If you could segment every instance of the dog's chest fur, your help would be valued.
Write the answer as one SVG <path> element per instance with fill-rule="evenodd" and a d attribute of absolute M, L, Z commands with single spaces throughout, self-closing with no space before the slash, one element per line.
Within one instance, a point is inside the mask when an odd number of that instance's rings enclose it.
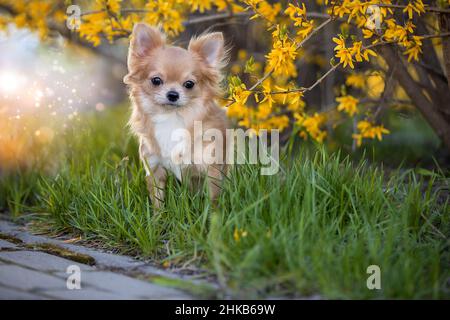
<path fill-rule="evenodd" d="M 180 157 L 182 157 L 188 148 L 187 144 L 191 143 L 190 142 L 185 135 L 186 131 L 186 126 L 182 117 L 176 111 L 168 113 L 153 116 L 152 120 L 154 132 L 154 136 L 160 150 L 160 155 L 152 155 L 151 163 L 151 167 L 159 164 L 174 173 L 178 179 L 181 179 L 181 173 L 182 167 Z M 172 160 L 177 159 L 175 162 Z"/>

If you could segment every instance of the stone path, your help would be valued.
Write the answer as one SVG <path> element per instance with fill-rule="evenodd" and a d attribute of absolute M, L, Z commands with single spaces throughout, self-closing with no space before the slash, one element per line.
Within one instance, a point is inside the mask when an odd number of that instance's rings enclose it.
<path fill-rule="evenodd" d="M 4 220 L 0 220 L 0 299 L 191 299 L 208 297 L 212 298 L 216 289 L 213 285 L 184 277 L 159 269 L 147 263 L 135 260 L 131 257 L 107 253 L 95 249 L 84 247 L 45 237 L 32 235 L 22 227 Z M 69 278 L 69 288 L 75 287 L 79 278 L 80 289 L 69 289 L 67 283 Z"/>

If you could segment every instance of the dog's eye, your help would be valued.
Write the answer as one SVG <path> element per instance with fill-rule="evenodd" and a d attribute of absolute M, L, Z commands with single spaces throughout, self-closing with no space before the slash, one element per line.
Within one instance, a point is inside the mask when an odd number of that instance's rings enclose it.
<path fill-rule="evenodd" d="M 195 83 L 193 81 L 189 80 L 184 83 L 184 87 L 188 89 L 192 89 L 194 87 Z"/>
<path fill-rule="evenodd" d="M 156 86 L 158 86 L 162 84 L 163 82 L 161 78 L 157 77 L 153 77 L 151 80 L 152 84 Z"/>

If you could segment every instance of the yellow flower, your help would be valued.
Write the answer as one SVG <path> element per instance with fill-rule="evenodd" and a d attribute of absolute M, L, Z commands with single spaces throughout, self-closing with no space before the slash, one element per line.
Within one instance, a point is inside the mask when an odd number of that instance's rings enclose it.
<path fill-rule="evenodd" d="M 352 57 L 351 53 L 349 49 L 345 48 L 346 49 L 339 49 L 335 56 L 340 59 L 340 63 L 344 63 L 343 64 L 344 69 L 348 64 L 353 70 L 354 68 L 354 66 Z"/>
<path fill-rule="evenodd" d="M 362 41 L 356 41 L 353 43 L 353 47 L 349 48 L 346 47 L 345 39 L 341 36 L 338 38 L 334 37 L 332 40 L 338 45 L 334 49 L 336 52 L 335 56 L 340 59 L 340 63 L 342 63 L 344 68 L 348 65 L 353 69 L 354 67 L 353 60 L 353 55 L 357 62 L 362 62 L 364 58 L 364 60 L 369 61 L 369 55 L 376 56 L 376 54 L 372 49 L 367 49 L 361 52 L 362 48 Z"/>
<path fill-rule="evenodd" d="M 368 130 L 371 126 L 370 122 L 369 122 L 365 120 L 361 121 L 359 121 L 357 125 L 357 129 L 362 132 L 364 132 Z"/>
<path fill-rule="evenodd" d="M 413 40 L 407 50 L 405 50 L 404 55 L 408 55 L 408 57 L 407 59 L 409 63 L 413 58 L 416 61 L 418 61 L 418 55 L 423 52 L 422 51 L 421 46 L 422 48 L 422 37 L 418 36 L 413 36 Z"/>
<path fill-rule="evenodd" d="M 117 15 L 118 14 L 120 13 L 120 3 L 123 1 L 121 0 L 107 0 L 105 4 L 108 10 Z M 99 2 L 105 2 L 101 0 L 100 0 Z"/>
<path fill-rule="evenodd" d="M 416 26 L 414 25 L 412 21 L 407 21 L 404 28 L 410 33 L 413 33 Z"/>
<path fill-rule="evenodd" d="M 161 24 L 164 31 L 170 35 L 176 35 L 185 29 L 182 23 L 181 9 L 180 4 L 178 0 L 155 0 L 153 1 L 148 1 L 145 6 L 148 11 L 145 17 L 145 21 L 152 25 L 156 25 Z"/>
<path fill-rule="evenodd" d="M 294 61 L 297 55 L 297 51 L 295 44 L 287 39 L 283 40 L 275 40 L 271 52 L 266 56 L 269 69 L 274 71 L 274 76 L 283 75 L 295 77 L 297 74 L 295 66 Z"/>
<path fill-rule="evenodd" d="M 308 134 L 315 140 L 321 144 L 326 136 L 326 131 L 321 130 L 321 126 L 325 123 L 326 118 L 325 115 L 316 113 L 312 117 L 305 114 L 294 113 L 294 117 L 297 125 L 305 130 L 300 132 L 300 136 L 306 140 Z"/>
<path fill-rule="evenodd" d="M 367 82 L 366 90 L 367 96 L 373 99 L 379 99 L 384 90 L 385 86 L 385 81 L 383 76 L 382 76 L 378 73 L 374 72 L 366 77 L 366 84 Z"/>
<path fill-rule="evenodd" d="M 302 7 L 297 6 L 291 3 L 289 3 L 288 6 L 284 12 L 285 14 L 289 15 L 290 19 L 295 21 L 297 19 L 301 17 L 306 17 L 306 8 L 304 3 L 302 3 Z"/>
<path fill-rule="evenodd" d="M 313 24 L 313 20 L 309 21 L 303 21 L 299 27 L 302 27 L 297 31 L 297 35 L 299 35 L 301 39 L 302 39 L 306 38 L 308 34 L 312 31 L 314 26 Z"/>
<path fill-rule="evenodd" d="M 229 86 L 229 100 L 232 100 L 233 102 L 227 109 L 227 115 L 230 117 L 239 119 L 243 118 L 247 116 L 249 111 L 246 105 L 247 100 L 251 92 L 247 90 L 246 86 L 241 81 L 237 76 L 230 77 Z"/>
<path fill-rule="evenodd" d="M 362 144 L 362 140 L 363 138 L 361 134 L 352 134 L 352 138 L 357 141 L 356 142 L 356 143 L 359 148 Z"/>
<path fill-rule="evenodd" d="M 340 59 L 340 63 L 344 63 L 343 64 L 344 69 L 348 64 L 353 70 L 354 66 L 353 61 L 352 54 L 351 50 L 346 47 L 345 40 L 340 36 L 339 38 L 335 38 L 335 36 L 332 40 L 338 45 L 334 48 L 334 51 L 337 51 L 335 55 L 336 57 Z"/>
<path fill-rule="evenodd" d="M 361 47 L 362 49 L 362 41 L 358 41 L 353 43 L 353 47 L 350 49 L 350 53 L 355 56 L 355 58 L 357 62 L 361 62 L 362 60 Z"/>
<path fill-rule="evenodd" d="M 275 95 L 274 94 L 276 102 L 284 105 L 288 104 L 287 105 L 288 110 L 295 112 L 302 111 L 305 105 L 305 103 L 302 99 L 304 93 L 300 91 L 296 91 L 290 92 L 287 91 L 294 89 L 296 85 L 292 84 L 291 84 L 286 87 L 276 86 L 275 85 L 276 90 L 280 91 L 280 92 L 289 92 Z"/>
<path fill-rule="evenodd" d="M 382 139 L 382 134 L 389 134 L 390 132 L 390 131 L 386 129 L 381 125 L 382 126 L 377 126 L 372 128 L 373 131 L 372 132 L 377 138 L 380 142 Z"/>
<path fill-rule="evenodd" d="M 422 1 L 423 0 L 416 0 L 413 2 L 409 2 L 407 6 L 404 8 L 403 12 L 407 12 L 408 14 L 409 19 L 411 19 L 413 18 L 413 14 L 414 10 L 420 17 L 420 14 L 425 12 L 425 6 Z"/>
<path fill-rule="evenodd" d="M 362 31 L 364 39 L 365 38 L 366 39 L 371 38 L 374 34 L 371 30 L 367 29 L 363 29 Z"/>
<path fill-rule="evenodd" d="M 78 30 L 81 37 L 85 39 L 94 45 L 94 46 L 98 46 L 101 42 L 101 38 L 100 36 L 104 31 L 107 27 L 106 21 L 108 15 L 104 12 L 100 12 L 94 14 L 88 15 L 85 20 L 81 24 L 79 30 Z"/>
<path fill-rule="evenodd" d="M 270 109 L 272 106 L 274 102 L 274 100 L 271 94 L 272 90 L 271 83 L 270 79 L 268 79 L 264 81 L 262 85 L 263 87 L 263 93 L 264 97 L 263 100 L 260 101 L 260 103 L 264 103 L 267 102 Z M 256 98 L 257 102 L 259 102 L 258 99 L 257 95 Z"/>
<path fill-rule="evenodd" d="M 338 6 L 334 7 L 334 14 L 340 17 L 341 18 L 345 15 L 350 13 L 351 12 L 350 9 L 344 6 Z"/>
<path fill-rule="evenodd" d="M 351 74 L 347 76 L 346 81 L 346 85 L 349 86 L 360 89 L 364 88 L 365 84 L 365 76 L 362 74 L 358 74 L 354 73 L 356 74 Z"/>
<path fill-rule="evenodd" d="M 352 116 L 357 113 L 358 113 L 358 109 L 357 106 L 359 102 L 359 100 L 350 95 L 346 95 L 348 96 L 344 96 L 336 98 L 336 101 L 339 102 L 338 108 L 337 106 L 338 111 L 343 111 Z"/>
<path fill-rule="evenodd" d="M 346 48 L 345 40 L 341 37 L 338 38 L 334 37 L 333 36 L 332 41 L 336 43 L 338 45 L 333 49 L 336 51 L 340 49 Z"/>
<path fill-rule="evenodd" d="M 362 44 L 361 40 L 356 42 L 354 42 L 353 46 L 350 51 L 352 55 L 354 55 L 357 62 L 362 62 L 364 57 L 364 60 L 369 61 L 369 55 L 376 56 L 378 55 L 372 50 L 370 49 L 363 50 L 365 51 L 362 53 L 361 54 Z"/>
<path fill-rule="evenodd" d="M 265 1 L 263 1 L 259 3 L 258 10 L 261 15 L 266 19 L 272 23 L 276 21 L 275 20 L 277 16 L 281 10 L 281 5 L 280 3 L 276 3 L 272 5 Z"/>
<path fill-rule="evenodd" d="M 211 0 L 189 0 L 188 2 L 191 7 L 191 12 L 194 12 L 198 10 L 199 12 L 203 13 L 204 11 L 211 10 L 212 3 Z"/>
<path fill-rule="evenodd" d="M 237 104 L 245 105 L 246 102 L 250 94 L 250 91 L 247 91 L 246 88 L 245 84 L 241 84 L 240 86 L 234 88 L 232 95 L 233 100 L 236 101 Z"/>
<path fill-rule="evenodd" d="M 240 240 L 239 230 L 236 228 L 234 230 L 233 237 L 236 242 L 239 242 Z"/>
<path fill-rule="evenodd" d="M 261 17 L 268 21 L 268 24 L 274 23 L 277 16 L 281 10 L 281 8 L 282 8 L 280 3 L 276 3 L 272 5 L 266 1 L 264 0 L 245 0 L 247 1 L 243 1 L 251 7 L 255 13 L 250 19 L 254 19 L 258 17 Z"/>
<path fill-rule="evenodd" d="M 301 8 L 291 3 L 290 3 L 284 13 L 288 15 L 290 19 L 294 22 L 294 26 L 299 28 L 296 35 L 300 36 L 300 40 L 303 40 L 313 29 L 313 20 L 309 21 L 307 20 L 306 15 L 307 14 L 305 5 L 303 2 Z"/>
<path fill-rule="evenodd" d="M 242 236 L 243 239 L 244 238 L 248 235 L 248 232 L 244 230 L 240 230 L 237 228 L 235 228 L 233 233 L 233 237 L 236 242 L 239 242 Z"/>
<path fill-rule="evenodd" d="M 363 58 L 367 61 L 369 61 L 369 55 L 376 57 L 377 55 L 374 51 L 370 49 L 366 49 L 365 51 L 364 49 Z"/>
<path fill-rule="evenodd" d="M 245 10 L 241 6 L 228 0 L 217 0 L 213 1 L 215 6 L 216 6 L 218 11 L 226 11 L 230 8 L 233 13 L 243 12 Z"/>
<path fill-rule="evenodd" d="M 289 126 L 289 119 L 290 118 L 285 115 L 280 115 L 282 116 L 274 116 L 268 119 L 263 123 L 262 128 L 269 129 L 279 129 L 277 130 L 282 131 L 285 129 Z"/>
<path fill-rule="evenodd" d="M 27 18 L 26 13 L 23 13 L 19 14 L 14 17 L 14 21 L 15 25 L 19 28 L 25 27 L 27 23 Z"/>
<path fill-rule="evenodd" d="M 357 128 L 359 132 L 352 135 L 353 139 L 355 139 L 358 147 L 361 146 L 363 138 L 368 138 L 372 139 L 377 138 L 380 142 L 382 139 L 382 135 L 384 134 L 388 134 L 391 132 L 382 126 L 384 125 L 375 126 L 368 121 L 366 120 L 358 121 Z"/>
<path fill-rule="evenodd" d="M 272 108 L 270 104 L 268 103 L 261 103 L 258 105 L 258 109 L 256 113 L 256 117 L 259 119 L 266 119 L 269 117 L 272 112 Z"/>
<path fill-rule="evenodd" d="M 250 6 L 255 7 L 264 0 L 247 0 L 243 2 L 247 3 Z"/>

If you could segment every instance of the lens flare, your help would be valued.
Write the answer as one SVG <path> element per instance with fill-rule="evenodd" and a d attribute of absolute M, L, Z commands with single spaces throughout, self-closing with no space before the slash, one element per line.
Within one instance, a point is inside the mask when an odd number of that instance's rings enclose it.
<path fill-rule="evenodd" d="M 26 78 L 22 75 L 16 72 L 12 71 L 4 71 L 0 73 L 0 91 L 4 94 L 9 94 L 16 93 L 20 88 L 24 86 L 26 82 Z"/>

